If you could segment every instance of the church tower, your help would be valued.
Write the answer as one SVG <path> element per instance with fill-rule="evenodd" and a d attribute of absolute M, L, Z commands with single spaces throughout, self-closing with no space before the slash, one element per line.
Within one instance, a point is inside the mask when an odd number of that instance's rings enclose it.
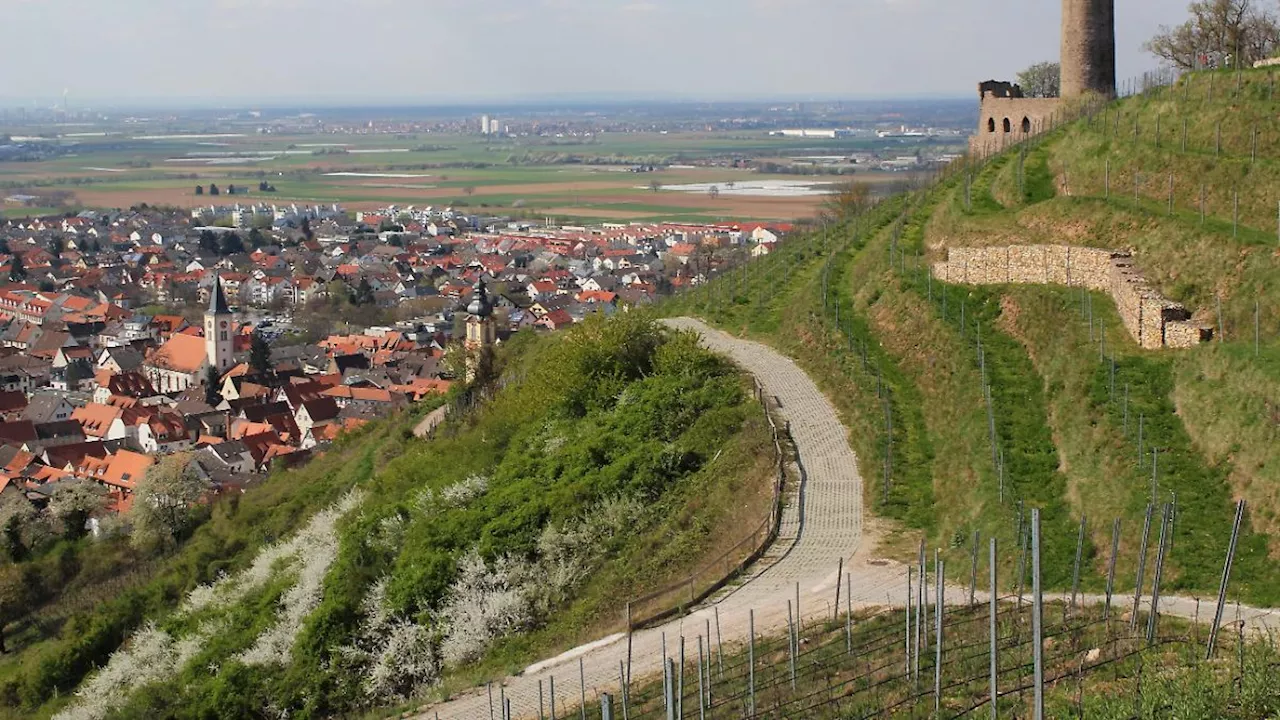
<path fill-rule="evenodd" d="M 214 286 L 210 293 L 210 303 L 204 317 L 204 332 L 206 348 L 207 363 L 223 374 L 231 368 L 234 352 L 234 340 L 232 324 L 232 314 L 228 305 L 221 281 L 219 276 L 215 276 Z"/>
<path fill-rule="evenodd" d="M 1090 93 L 1097 93 L 1107 97 L 1115 97 L 1116 88 L 1115 0 L 1063 0 L 1062 8 L 1061 65 L 1061 97 L 1070 98 Z"/>
<path fill-rule="evenodd" d="M 483 280 L 479 280 L 473 288 L 472 299 L 467 308 L 469 316 L 466 321 L 466 337 L 464 345 L 466 351 L 467 381 L 475 379 L 477 366 L 487 360 L 484 356 L 489 353 L 496 340 L 496 329 L 492 316 L 493 308 L 487 296 L 487 291 Z"/>

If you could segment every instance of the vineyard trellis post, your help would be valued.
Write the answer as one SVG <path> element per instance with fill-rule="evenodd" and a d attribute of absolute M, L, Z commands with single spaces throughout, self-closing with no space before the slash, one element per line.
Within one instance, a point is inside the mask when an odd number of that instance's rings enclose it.
<path fill-rule="evenodd" d="M 1110 619 L 1110 613 L 1114 589 L 1114 585 L 1116 564 L 1116 557 L 1118 553 L 1120 528 L 1121 528 L 1121 519 L 1116 517 L 1113 521 L 1111 545 L 1111 549 L 1108 564 L 1104 610 L 1103 619 L 1109 621 Z"/>
<path fill-rule="evenodd" d="M 579 660 L 580 690 L 580 720 L 586 720 L 586 700 L 585 677 L 584 659 L 580 655 Z M 682 644 L 682 658 L 683 656 L 683 642 Z"/>
<path fill-rule="evenodd" d="M 999 592 L 998 587 L 997 538 L 993 537 L 989 539 L 989 573 L 990 577 L 989 618 L 989 662 L 991 719 L 996 720 L 998 713 L 998 626 L 997 621 Z"/>
<path fill-rule="evenodd" d="M 840 597 L 843 579 L 843 557 L 838 558 L 838 567 L 835 591 L 835 602 L 832 616 L 833 620 L 838 619 L 840 604 Z"/>
<path fill-rule="evenodd" d="M 703 644 L 703 639 L 701 635 L 698 636 L 698 686 L 699 708 L 699 720 L 704 720 L 706 712 L 706 688 L 704 682 L 703 667 L 704 663 Z"/>
<path fill-rule="evenodd" d="M 798 632 L 793 623 L 792 608 L 791 600 L 787 600 L 787 607 L 788 631 L 788 661 L 790 681 L 792 692 L 794 693 L 796 689 L 796 677 L 795 656 Z"/>
<path fill-rule="evenodd" d="M 619 669 L 621 688 L 620 690 L 623 720 L 629 720 L 629 691 L 628 682 L 622 661 L 620 659 L 619 664 Z"/>
<path fill-rule="evenodd" d="M 675 673 L 674 659 L 667 657 L 664 662 L 664 707 L 666 720 L 676 720 L 674 691 Z M 552 699 L 553 719 L 554 720 L 554 695 Z"/>
<path fill-rule="evenodd" d="M 944 612 L 944 561 L 935 553 L 935 567 L 936 609 L 935 613 L 936 623 L 936 633 L 935 644 L 936 648 L 934 682 L 934 708 L 935 716 L 940 714 L 942 683 L 943 650 Z"/>
<path fill-rule="evenodd" d="M 750 715 L 754 715 L 756 710 L 755 697 L 755 675 L 754 652 L 754 642 L 755 638 L 754 629 L 754 609 L 749 609 L 749 636 L 748 659 L 748 710 Z"/>
<path fill-rule="evenodd" d="M 1079 527 L 1073 570 L 1072 586 L 1069 609 L 1075 611 L 1079 586 L 1082 555 L 1087 525 L 1087 516 L 1082 514 Z"/>
<path fill-rule="evenodd" d="M 1217 600 L 1214 619 L 1210 629 L 1206 653 L 1206 660 L 1212 659 L 1214 653 L 1218 633 L 1222 620 L 1226 599 L 1226 594 L 1235 553 L 1242 519 L 1246 505 L 1246 501 L 1242 499 L 1238 501 L 1232 531 L 1224 564 Z"/>
<path fill-rule="evenodd" d="M 1044 656 L 1042 620 L 1043 620 L 1043 600 L 1041 582 L 1041 533 L 1039 508 L 1033 508 L 1031 518 L 1031 531 L 1033 591 L 1032 618 L 1033 631 L 1034 711 L 1034 720 L 1044 720 Z"/>
<path fill-rule="evenodd" d="M 1151 611 L 1148 619 L 1147 636 L 1148 648 L 1154 645 L 1158 629 L 1160 584 L 1162 577 L 1164 564 L 1168 550 L 1168 544 L 1171 540 L 1172 530 L 1172 503 L 1165 503 L 1162 509 L 1162 520 L 1158 546 L 1156 564 L 1153 577 L 1151 600 Z"/>
<path fill-rule="evenodd" d="M 980 531 L 975 530 L 973 535 L 971 564 L 970 583 L 968 601 L 970 605 L 974 604 L 975 599 L 978 557 L 978 551 L 980 539 Z"/>
<path fill-rule="evenodd" d="M 907 677 L 913 677 L 912 644 L 912 608 L 914 601 L 912 582 L 914 569 L 912 565 L 907 564 L 907 579 L 905 613 L 905 634 L 904 653 Z"/>
<path fill-rule="evenodd" d="M 1144 580 L 1147 550 L 1150 534 L 1150 529 L 1153 511 L 1153 505 L 1148 503 L 1146 509 L 1138 556 L 1138 563 L 1132 612 L 1130 622 L 1130 633 L 1136 629 L 1140 602 Z"/>

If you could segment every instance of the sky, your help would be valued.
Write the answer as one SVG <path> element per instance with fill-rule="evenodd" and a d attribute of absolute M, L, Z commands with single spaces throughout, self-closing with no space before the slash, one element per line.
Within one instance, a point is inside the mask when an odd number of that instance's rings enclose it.
<path fill-rule="evenodd" d="M 967 96 L 984 79 L 1007 79 L 1032 62 L 1058 59 L 1060 0 L 0 0 L 0 17 L 8 30 L 0 47 L 0 98 L 28 102 L 68 96 L 69 103 L 170 101 L 287 103 L 293 101 L 436 103 L 483 101 L 532 101 L 567 98 L 731 100 Z M 1119 77 L 1135 76 L 1157 65 L 1140 47 L 1160 26 L 1185 20 L 1187 0 L 1116 0 Z"/>

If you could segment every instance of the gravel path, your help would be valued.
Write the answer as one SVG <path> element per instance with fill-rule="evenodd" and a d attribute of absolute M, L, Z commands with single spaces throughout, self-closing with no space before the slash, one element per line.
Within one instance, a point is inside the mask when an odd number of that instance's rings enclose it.
<path fill-rule="evenodd" d="M 784 515 L 779 540 L 747 578 L 718 593 L 693 614 L 633 635 L 632 679 L 646 678 L 661 673 L 663 638 L 670 654 L 678 653 L 681 634 L 693 648 L 717 608 L 725 645 L 746 642 L 749 611 L 754 610 L 756 635 L 780 634 L 787 625 L 787 603 L 798 598 L 805 619 L 831 615 L 839 561 L 853 579 L 853 607 L 901 606 L 906 594 L 906 570 L 902 564 L 867 556 L 876 544 L 864 528 L 863 486 L 845 429 L 834 407 L 802 369 L 776 351 L 760 343 L 734 338 L 693 319 L 667 320 L 672 327 L 699 331 L 706 346 L 727 356 L 758 379 L 766 395 L 777 397 L 781 415 L 789 421 L 797 452 L 801 482 L 799 502 L 792 502 Z M 621 634 L 544 661 L 503 682 L 503 694 L 511 700 L 513 718 L 538 718 L 540 685 L 549 710 L 549 687 L 554 676 L 557 714 L 561 717 L 580 703 L 579 658 L 583 666 L 587 703 L 595 703 L 599 692 L 616 692 L 619 686 L 619 666 L 627 657 L 627 642 Z M 425 709 L 423 718 L 489 718 L 489 694 L 483 689 Z M 1161 601 L 1162 612 L 1193 618 L 1197 609 L 1194 599 L 1170 597 Z M 1273 611 L 1245 608 L 1240 612 L 1252 627 L 1276 625 Z M 946 592 L 947 604 L 967 602 L 967 589 L 951 587 Z M 1212 597 L 1200 603 L 1200 619 L 1212 619 Z M 1122 612 L 1132 604 L 1132 591 L 1114 600 Z M 498 718 L 499 687 L 493 687 L 494 716 Z M 1081 602 L 1102 602 L 1101 597 L 1087 596 Z M 1237 617 L 1233 605 L 1223 621 Z"/>

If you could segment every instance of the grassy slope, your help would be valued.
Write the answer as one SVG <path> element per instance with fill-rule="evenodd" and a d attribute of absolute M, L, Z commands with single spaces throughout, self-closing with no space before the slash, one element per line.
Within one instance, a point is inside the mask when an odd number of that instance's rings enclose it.
<path fill-rule="evenodd" d="M 1065 617 L 1062 605 L 1045 604 L 1045 717 L 1136 718 L 1263 718 L 1280 711 L 1280 695 L 1268 668 L 1277 661 L 1278 648 L 1262 639 L 1239 645 L 1235 633 L 1220 635 L 1218 657 L 1212 662 L 1200 662 L 1204 651 L 1202 635 L 1188 624 L 1164 617 L 1160 624 L 1160 643 L 1148 650 L 1141 629 L 1137 638 L 1127 634 L 1127 622 L 1103 623 L 1099 607 Z M 794 691 L 791 682 L 788 637 L 758 637 L 754 645 L 755 706 L 762 717 L 823 718 L 876 717 L 887 712 L 894 717 L 935 718 L 933 693 L 935 654 L 931 644 L 921 656 L 919 681 L 913 682 L 903 675 L 903 611 L 855 615 L 850 633 L 843 618 L 801 630 Z M 950 607 L 944 645 L 941 706 L 943 717 L 988 715 L 988 616 L 985 605 L 970 608 Z M 1006 603 L 999 608 L 1001 717 L 1032 716 L 1032 677 L 1029 609 Z M 727 647 L 710 662 L 712 704 L 706 718 L 736 718 L 744 715 L 750 685 L 746 644 Z M 631 689 L 629 717 L 654 718 L 663 717 L 663 685 L 657 678 Z M 699 712 L 697 638 L 687 638 L 683 699 L 686 718 Z M 587 718 L 599 718 L 599 704 L 588 699 Z M 614 716 L 621 716 L 620 698 L 614 697 Z"/>
<path fill-rule="evenodd" d="M 1265 336 L 1280 315 L 1280 282 L 1260 230 L 1232 234 L 1230 218 L 1168 213 L 1154 200 L 1089 197 L 1083 179 L 1105 151 L 1119 168 L 1135 151 L 1158 152 L 1102 139 L 1099 119 L 1067 127 L 1019 154 L 1011 152 L 977 169 L 967 194 L 962 174 L 880 217 L 855 237 L 849 225 L 832 229 L 825 239 L 803 239 L 783 260 L 789 270 L 762 268 L 717 280 L 681 302 L 680 311 L 697 312 L 727 328 L 764 339 L 797 359 L 831 395 L 851 428 L 871 504 L 883 516 L 906 521 L 893 527 L 924 530 L 931 545 L 950 549 L 952 568 L 967 567 L 968 539 L 974 530 L 1015 543 L 1016 497 L 1046 509 L 1046 539 L 1060 556 L 1045 562 L 1051 585 L 1069 585 L 1077 522 L 1088 515 L 1083 586 L 1101 587 L 1106 569 L 1112 518 L 1122 518 L 1117 585 L 1132 583 L 1143 516 L 1151 491 L 1150 446 L 1161 446 L 1157 502 L 1178 498 L 1181 513 L 1168 582 L 1177 591 L 1199 594 L 1215 591 L 1236 495 L 1252 503 L 1233 589 L 1246 602 L 1280 602 L 1280 576 L 1270 567 L 1278 523 L 1280 391 L 1275 344 Z M 927 281 L 919 267 L 946 246 L 1017 242 L 1135 248 L 1139 265 L 1161 290 L 1215 322 L 1218 295 L 1229 342 L 1182 352 L 1143 352 L 1130 341 L 1106 296 L 1049 288 L 966 288 Z M 1223 121 L 1224 146 L 1239 154 L 1239 124 L 1263 116 L 1265 74 L 1245 74 L 1240 97 L 1214 111 Z M 912 499 L 882 503 L 887 396 L 895 412 L 895 481 Z M 1000 504 L 998 463 L 992 459 L 978 351 L 980 333 L 991 388 L 998 447 L 1004 450 L 1006 504 Z M 1146 117 L 1158 111 L 1158 99 L 1135 98 L 1111 107 L 1111 117 Z M 1263 344 L 1255 360 L 1251 333 L 1255 295 L 1261 296 Z M 1204 157 L 1189 153 L 1168 163 L 1183 163 L 1187 177 L 1204 177 Z M 1144 415 L 1144 457 L 1138 460 L 1137 415 Z M 871 347 L 876 358 L 863 371 L 862 348 Z M 1111 393 L 1111 359 L 1115 359 L 1118 389 Z M 1165 137 L 1159 152 L 1177 156 Z M 1128 423 L 1122 396 L 1129 385 Z M 1267 195 L 1261 183 L 1252 195 Z"/>
<path fill-rule="evenodd" d="M 68 632 L 11 658 L 6 712 L 11 716 L 44 715 L 65 704 L 33 689 L 55 678 L 64 696 L 88 666 L 51 679 L 42 660 L 62 656 L 73 646 L 97 665 L 143 617 L 155 618 L 176 637 L 215 617 L 224 623 L 215 640 L 169 680 L 143 687 L 116 716 L 239 716 L 272 701 L 304 712 L 325 714 L 356 709 L 349 694 L 363 677 L 331 656 L 363 615 L 359 605 L 373 580 L 388 576 L 392 602 L 430 618 L 429 597 L 446 582 L 454 557 L 473 536 L 484 552 L 505 553 L 504 544 L 526 542 L 520 522 L 573 520 L 580 509 L 638 483 L 674 476 L 680 482 L 654 489 L 643 519 L 623 539 L 610 541 L 608 556 L 549 620 L 498 643 L 479 663 L 451 670 L 441 691 L 513 672 L 529 662 L 616 629 L 621 619 L 620 600 L 681 577 L 729 549 L 767 514 L 773 476 L 772 443 L 759 407 L 745 398 L 735 373 L 693 392 L 660 391 L 665 407 L 651 407 L 661 375 L 628 385 L 607 373 L 591 383 L 577 382 L 559 345 L 570 341 L 558 337 L 511 343 L 508 362 L 522 364 L 529 379 L 502 393 L 482 412 L 426 444 L 408 436 L 409 423 L 390 423 L 346 442 L 329 456 L 245 496 L 232 513 L 225 506 L 177 558 L 165 562 L 157 580 L 141 586 L 98 613 L 72 620 L 77 632 L 106 617 L 113 623 L 91 649 Z M 170 612 L 191 586 L 242 566 L 263 541 L 282 537 L 354 484 L 364 488 L 367 498 L 358 516 L 343 523 L 341 551 L 326 578 L 323 604 L 308 617 L 289 669 L 249 668 L 231 659 L 274 622 L 279 602 L 294 581 L 286 573 L 237 604 L 188 619 Z M 406 525 L 400 541 L 388 543 L 386 517 L 412 517 L 423 488 L 440 489 L 474 473 L 492 473 L 490 492 L 481 503 Z M 546 414 L 565 403 L 594 407 L 623 389 L 632 394 L 633 411 L 592 411 L 580 419 Z M 627 338 L 638 338 L 632 323 L 613 322 Z M 664 418 L 664 432 L 645 430 L 640 425 Z M 695 409 L 738 397 L 736 401 L 701 414 Z M 672 354 L 664 367 L 683 367 L 688 360 Z M 603 354 L 585 366 L 606 368 Z M 595 345 L 579 341 L 589 355 Z M 623 340 L 605 332 L 607 342 Z"/>
<path fill-rule="evenodd" d="M 929 226 L 929 246 L 1056 242 L 1135 249 L 1139 267 L 1165 294 L 1186 303 L 1204 323 L 1215 324 L 1219 296 L 1228 342 L 1184 351 L 1142 352 L 1131 343 L 1105 295 L 1091 299 L 1096 327 L 1091 332 L 1079 292 L 1025 287 L 998 291 L 1011 312 L 1001 326 L 1024 344 L 1048 392 L 1051 424 L 1062 467 L 1069 479 L 1067 498 L 1077 512 L 1090 512 L 1094 546 L 1107 547 L 1112 516 L 1124 519 L 1119 576 L 1133 566 L 1137 529 L 1150 494 L 1151 462 L 1137 462 L 1136 415 L 1147 412 L 1146 448 L 1154 442 L 1165 451 L 1158 478 L 1162 502 L 1176 492 L 1183 510 L 1174 560 L 1174 587 L 1199 594 L 1214 589 L 1235 495 L 1253 503 L 1241 557 L 1250 569 L 1238 572 L 1236 589 L 1248 600 L 1270 604 L 1280 599 L 1280 581 L 1266 555 L 1275 548 L 1277 471 L 1273 401 L 1278 392 L 1273 339 L 1266 337 L 1280 307 L 1271 249 L 1275 236 L 1251 227 L 1232 233 L 1230 203 L 1224 217 L 1210 192 L 1209 213 L 1203 225 L 1197 212 L 1181 206 L 1170 217 L 1154 186 L 1139 186 L 1139 202 L 1115 189 L 1133 184 L 1123 167 L 1174 173 L 1176 189 L 1199 179 L 1241 186 L 1241 222 L 1274 223 L 1274 211 L 1252 214 L 1247 208 L 1273 204 L 1268 189 L 1269 160 L 1250 167 L 1247 142 L 1241 160 L 1240 131 L 1264 113 L 1267 74 L 1246 72 L 1239 98 L 1187 104 L 1175 88 L 1158 97 L 1125 100 L 1108 110 L 1113 134 L 1115 118 L 1153 128 L 1159 113 L 1167 133 L 1171 107 L 1180 106 L 1189 113 L 1189 148 L 1195 145 L 1197 124 L 1222 122 L 1225 148 L 1234 148 L 1235 159 L 1187 151 L 1165 135 L 1160 146 L 1104 137 L 1101 117 L 1080 122 L 1028 150 L 1020 189 L 1016 156 L 1002 158 L 990 175 L 989 198 L 976 198 L 970 211 L 959 198 L 940 204 Z M 1121 389 L 1111 396 L 1109 362 L 1099 358 L 1099 339 L 1105 325 L 1108 342 L 1102 353 L 1116 358 L 1118 389 L 1130 384 L 1130 422 L 1126 432 Z M 1255 297 L 1259 301 L 1263 326 L 1261 356 L 1255 359 L 1252 332 Z M 1111 160 L 1112 198 L 1105 200 L 1100 180 L 1106 158 Z M 1105 552 L 1093 557 L 1095 571 L 1105 566 Z M 1192 76 L 1192 88 L 1207 82 L 1206 76 Z M 975 195 L 987 191 L 976 181 Z"/>
<path fill-rule="evenodd" d="M 1 715 L 26 718 L 34 708 L 73 689 L 87 671 L 98 665 L 145 617 L 165 612 L 195 586 L 213 580 L 220 572 L 233 572 L 246 566 L 260 547 L 299 528 L 314 511 L 335 501 L 349 488 L 364 481 L 402 444 L 410 422 L 388 421 L 372 425 L 343 437 L 326 455 L 300 469 L 283 472 L 242 497 L 219 504 L 211 517 L 177 553 L 145 567 L 122 588 L 113 588 L 111 594 L 97 599 L 90 609 L 75 604 L 67 613 L 67 622 L 45 626 L 46 634 L 23 637 L 27 645 L 4 656 L 0 668 Z M 81 561 L 88 566 L 100 561 L 98 551 L 90 550 Z M 58 601 L 40 613 L 60 613 Z M 125 565 L 120 570 L 126 573 L 133 565 Z M 145 558 L 134 559 L 140 566 Z"/>

